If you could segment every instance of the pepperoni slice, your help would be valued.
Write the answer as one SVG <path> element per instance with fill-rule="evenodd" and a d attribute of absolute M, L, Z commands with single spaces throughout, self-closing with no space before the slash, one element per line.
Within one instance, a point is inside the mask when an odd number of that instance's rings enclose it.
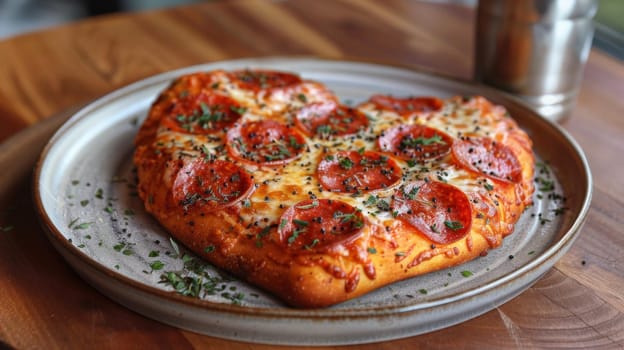
<path fill-rule="evenodd" d="M 354 151 L 342 151 L 337 153 L 325 156 L 318 165 L 317 174 L 320 183 L 327 189 L 331 191 L 350 193 L 357 193 L 365 191 L 371 191 L 389 187 L 397 183 L 401 177 L 402 173 L 400 168 L 395 161 L 388 157 L 377 152 L 369 151 L 362 152 Z"/>
<path fill-rule="evenodd" d="M 294 129 L 276 121 L 270 120 L 262 120 L 241 124 L 229 130 L 227 136 L 228 140 L 227 147 L 229 154 L 233 157 L 246 162 L 262 165 L 275 165 L 284 164 L 296 158 L 305 148 L 305 141 L 302 135 Z"/>
<path fill-rule="evenodd" d="M 452 138 L 443 132 L 433 128 L 417 124 L 415 125 L 399 125 L 383 132 L 378 140 L 378 144 L 381 151 L 393 154 L 395 156 L 404 160 L 423 160 L 439 158 L 444 156 L 449 153 L 453 142 Z"/>
<path fill-rule="evenodd" d="M 233 99 L 227 96 L 212 94 L 201 93 L 198 95 L 187 95 L 178 99 L 173 102 L 166 112 L 166 117 L 162 119 L 161 126 L 173 131 L 189 134 L 211 134 L 222 130 L 232 125 L 245 113 L 246 109 Z"/>
<path fill-rule="evenodd" d="M 439 98 L 431 97 L 416 97 L 398 98 L 386 95 L 373 95 L 369 101 L 376 105 L 380 109 L 393 111 L 400 115 L 405 116 L 415 113 L 427 113 L 441 110 L 443 106 L 443 102 Z"/>
<path fill-rule="evenodd" d="M 484 175 L 495 180 L 511 183 L 519 183 L 522 179 L 522 170 L 520 162 L 510 147 L 487 137 L 473 137 L 455 141 L 452 147 L 452 153 L 455 159 L 462 167 L 473 172 Z"/>
<path fill-rule="evenodd" d="M 186 210 L 192 207 L 199 207 L 211 209 L 218 209 L 232 205 L 247 197 L 252 191 L 254 187 L 250 175 L 238 166 L 230 162 L 221 160 L 207 161 L 198 158 L 193 161 L 187 163 L 177 172 L 172 189 L 174 200 Z"/>
<path fill-rule="evenodd" d="M 300 202 L 289 208 L 281 215 L 278 231 L 280 242 L 291 250 L 299 250 L 319 251 L 340 244 L 345 245 L 356 239 L 364 225 L 364 219 L 360 211 L 346 203 L 341 201 L 326 199 L 309 199 Z"/>
<path fill-rule="evenodd" d="M 315 103 L 309 104 L 300 109 L 296 118 L 296 125 L 300 128 L 307 134 L 311 136 L 327 137 L 332 136 L 341 136 L 353 134 L 367 127 L 369 123 L 367 117 L 361 112 L 353 108 L 337 104 L 333 103 Z"/>
<path fill-rule="evenodd" d="M 401 190 L 397 191 L 391 204 L 392 211 L 397 214 L 397 218 L 415 228 L 420 233 L 433 242 L 440 244 L 448 244 L 463 238 L 470 230 L 472 222 L 472 209 L 468 198 L 464 192 L 454 186 L 440 182 L 434 181 L 427 182 L 421 181 L 405 185 Z"/>
<path fill-rule="evenodd" d="M 301 78 L 297 75 L 291 73 L 266 70 L 239 70 L 231 73 L 230 78 L 241 88 L 249 90 L 256 91 L 263 89 L 267 89 L 284 88 L 301 83 Z"/>

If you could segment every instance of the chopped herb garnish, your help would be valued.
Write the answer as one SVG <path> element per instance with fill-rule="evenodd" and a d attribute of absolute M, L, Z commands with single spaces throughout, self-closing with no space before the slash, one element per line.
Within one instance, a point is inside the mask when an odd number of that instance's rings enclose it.
<path fill-rule="evenodd" d="M 160 251 L 150 251 L 148 255 L 148 257 L 158 257 L 160 253 L 158 252 Z"/>
<path fill-rule="evenodd" d="M 200 150 L 204 155 L 204 160 L 207 161 L 214 159 L 214 156 L 207 147 L 207 146 L 203 144 L 200 146 Z"/>
<path fill-rule="evenodd" d="M 264 160 L 267 161 L 283 160 L 288 158 L 292 155 L 290 151 L 284 144 L 274 141 L 264 146 L 265 149 L 267 149 L 268 154 L 263 154 Z M 256 155 L 253 151 L 248 153 L 251 159 L 255 159 Z"/>
<path fill-rule="evenodd" d="M 206 247 L 205 246 L 204 251 L 206 253 L 211 253 L 215 251 L 216 247 L 214 245 L 210 245 Z"/>
<path fill-rule="evenodd" d="M 329 135 L 333 133 L 335 133 L 334 132 L 330 125 L 322 125 L 317 127 L 316 133 L 322 135 Z"/>
<path fill-rule="evenodd" d="M 319 204 L 318 200 L 313 200 L 310 204 L 298 206 L 295 208 L 305 210 L 314 208 L 318 206 Z"/>
<path fill-rule="evenodd" d="M 83 207 L 87 206 L 89 204 L 89 200 L 82 200 L 81 202 L 80 200 L 80 205 Z"/>
<path fill-rule="evenodd" d="M 554 181 L 548 180 L 541 178 L 537 178 L 537 182 L 541 186 L 537 189 L 542 192 L 546 192 L 553 191 L 554 189 Z"/>
<path fill-rule="evenodd" d="M 377 252 L 376 248 L 372 247 L 368 247 L 367 250 L 368 253 L 371 254 L 376 254 Z"/>
<path fill-rule="evenodd" d="M 303 144 L 298 143 L 296 138 L 295 137 L 291 135 L 289 138 L 289 145 L 294 148 L 297 149 L 299 149 L 303 147 L 305 145 Z"/>
<path fill-rule="evenodd" d="M 80 218 L 77 218 L 71 221 L 70 222 L 68 226 L 68 228 L 72 228 L 74 225 L 79 219 Z"/>
<path fill-rule="evenodd" d="M 231 107 L 230 105 L 230 109 L 234 112 L 240 115 L 245 114 L 247 110 L 247 108 L 243 107 L 237 107 L 232 105 Z"/>
<path fill-rule="evenodd" d="M 242 300 L 244 299 L 244 295 L 243 293 L 239 293 L 231 294 L 227 292 L 225 292 L 221 294 L 222 297 L 231 301 L 233 305 L 241 305 Z"/>
<path fill-rule="evenodd" d="M 470 271 L 466 270 L 462 271 L 461 270 L 461 275 L 466 278 L 471 276 L 474 274 Z"/>
<path fill-rule="evenodd" d="M 387 201 L 383 200 L 378 200 L 376 204 L 377 208 L 381 210 L 382 211 L 389 211 L 390 209 L 390 205 Z"/>
<path fill-rule="evenodd" d="M 421 187 L 415 186 L 407 193 L 404 191 L 403 193 L 408 199 L 413 200 L 416 198 L 416 194 L 417 194 L 420 188 Z"/>
<path fill-rule="evenodd" d="M 347 170 L 351 169 L 352 168 L 354 164 L 352 160 L 347 157 L 343 158 L 342 157 L 339 161 L 339 166 L 344 169 Z"/>
<path fill-rule="evenodd" d="M 301 233 L 305 232 L 305 229 L 297 229 L 295 230 L 294 230 L 291 236 L 287 239 L 289 245 L 295 242 L 295 241 L 299 236 Z"/>
<path fill-rule="evenodd" d="M 202 287 L 202 279 L 197 277 L 183 276 L 176 272 L 168 272 L 160 276 L 160 283 L 164 283 L 169 285 L 173 287 L 175 291 L 183 295 L 195 297 L 199 297 L 199 293 Z"/>
<path fill-rule="evenodd" d="M 157 271 L 157 270 L 161 270 L 165 265 L 164 263 L 158 260 L 157 260 L 149 264 L 151 269 Z"/>
<path fill-rule="evenodd" d="M 126 244 L 122 242 L 120 243 L 119 243 L 113 246 L 113 248 L 114 250 L 119 252 L 120 251 L 124 248 Z"/>
<path fill-rule="evenodd" d="M 185 197 L 180 203 L 186 209 L 190 206 L 194 204 L 199 200 L 201 199 L 201 195 L 198 193 L 187 193 Z"/>
<path fill-rule="evenodd" d="M 259 240 L 266 236 L 270 233 L 271 229 L 274 225 L 268 225 L 270 226 L 265 226 L 256 236 L 257 239 Z"/>
<path fill-rule="evenodd" d="M 361 228 L 364 224 L 362 220 L 357 216 L 356 212 L 350 213 L 343 213 L 339 211 L 335 211 L 333 215 L 334 220 L 335 219 L 341 219 L 340 223 L 347 223 L 351 221 L 353 222 L 353 226 L 356 228 Z"/>
<path fill-rule="evenodd" d="M 374 195 L 370 195 L 364 203 L 364 204 L 369 206 L 371 205 L 375 205 L 377 201 L 377 199 Z"/>
<path fill-rule="evenodd" d="M 419 292 L 424 295 L 428 294 L 427 293 L 427 290 L 425 289 L 420 289 Z"/>
<path fill-rule="evenodd" d="M 308 250 L 309 250 L 316 246 L 316 245 L 320 243 L 320 240 L 315 238 L 310 244 L 304 246 L 305 249 Z"/>
<path fill-rule="evenodd" d="M 306 227 L 310 224 L 306 221 L 297 219 L 293 219 L 293 221 L 296 225 L 304 227 Z"/>
<path fill-rule="evenodd" d="M 94 223 L 92 222 L 86 222 L 74 226 L 73 229 L 87 229 L 91 225 Z"/>
<path fill-rule="evenodd" d="M 103 190 L 100 188 L 98 188 L 95 193 L 95 197 L 99 199 L 103 199 Z"/>
<path fill-rule="evenodd" d="M 444 223 L 447 228 L 454 230 L 459 230 L 463 228 L 465 228 L 464 227 L 461 222 L 457 221 L 445 221 Z"/>
<path fill-rule="evenodd" d="M 542 162 L 536 162 L 535 164 L 538 169 L 540 174 L 550 175 L 549 169 L 547 164 Z"/>
<path fill-rule="evenodd" d="M 425 146 L 433 144 L 440 144 L 444 145 L 446 143 L 440 135 L 436 134 L 429 138 L 425 138 L 421 136 L 414 138 L 410 136 L 405 137 L 400 141 L 399 149 L 403 150 L 407 148 L 418 148 L 421 146 Z"/>

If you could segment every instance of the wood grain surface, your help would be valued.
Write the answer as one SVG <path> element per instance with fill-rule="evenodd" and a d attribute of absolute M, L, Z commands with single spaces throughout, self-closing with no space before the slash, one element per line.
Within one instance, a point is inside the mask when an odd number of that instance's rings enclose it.
<path fill-rule="evenodd" d="M 62 112 L 136 80 L 168 70 L 205 62 L 245 57 L 299 55 L 370 60 L 430 69 L 468 80 L 472 72 L 474 12 L 470 8 L 436 2 L 355 0 L 298 0 L 276 1 L 233 0 L 211 2 L 153 12 L 106 16 L 0 41 L 0 141 L 6 141 L 0 148 L 0 192 L 0 348 L 43 349 L 90 348 L 129 348 L 274 349 L 282 347 L 228 341 L 178 329 L 146 318 L 111 301 L 81 280 L 47 241 L 38 224 L 31 199 L 30 179 L 33 162 L 46 139 L 63 119 Z M 340 348 L 376 349 L 517 348 L 624 348 L 624 161 L 624 63 L 594 49 L 590 55 L 576 109 L 563 126 L 578 141 L 589 159 L 595 182 L 593 203 L 581 236 L 563 259 L 529 290 L 499 308 L 462 324 L 424 335 L 382 343 Z"/>

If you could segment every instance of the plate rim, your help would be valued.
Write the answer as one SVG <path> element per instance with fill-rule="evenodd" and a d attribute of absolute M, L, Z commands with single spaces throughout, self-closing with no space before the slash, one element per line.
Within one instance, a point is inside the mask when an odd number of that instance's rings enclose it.
<path fill-rule="evenodd" d="M 121 283 L 157 297 L 209 311 L 248 316 L 253 315 L 270 318 L 312 319 L 333 320 L 391 316 L 421 311 L 436 306 L 449 304 L 482 294 L 519 279 L 523 275 L 540 268 L 554 259 L 556 260 L 569 249 L 580 233 L 590 207 L 593 190 L 593 181 L 587 158 L 578 144 L 567 131 L 556 124 L 540 116 L 521 100 L 491 87 L 447 76 L 434 71 L 402 65 L 355 59 L 334 59 L 309 56 L 267 56 L 215 61 L 171 70 L 139 80 L 101 96 L 76 112 L 57 130 L 45 146 L 36 163 L 33 179 L 33 196 L 35 200 L 35 208 L 48 239 L 52 240 L 67 253 L 87 264 L 92 268 Z M 573 150 L 584 170 L 582 182 L 587 188 L 583 196 L 582 206 L 567 231 L 539 256 L 502 277 L 477 288 L 406 305 L 337 309 L 329 308 L 315 309 L 269 308 L 244 305 L 240 306 L 197 299 L 179 295 L 173 291 L 166 291 L 142 283 L 124 275 L 94 260 L 68 241 L 52 222 L 45 210 L 41 195 L 40 181 L 42 168 L 47 155 L 54 145 L 71 127 L 92 110 L 114 99 L 155 83 L 164 81 L 193 70 L 205 70 L 207 66 L 222 64 L 237 64 L 272 61 L 287 61 L 291 62 L 310 61 L 325 64 L 340 64 L 369 65 L 404 70 L 472 88 L 489 96 L 494 96 L 522 110 L 533 119 L 543 122 L 545 126 L 560 134 Z"/>

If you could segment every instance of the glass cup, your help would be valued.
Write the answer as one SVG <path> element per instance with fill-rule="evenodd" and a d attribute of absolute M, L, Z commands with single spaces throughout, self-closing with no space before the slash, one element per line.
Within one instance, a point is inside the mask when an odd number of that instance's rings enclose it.
<path fill-rule="evenodd" d="M 583 70 L 591 45 L 594 29 L 592 20 L 597 10 L 597 0 L 479 0 L 477 13 L 475 75 L 477 81 L 496 87 L 520 97 L 544 117 L 553 121 L 561 121 L 568 117 L 575 104 L 576 97 L 582 80 Z"/>

